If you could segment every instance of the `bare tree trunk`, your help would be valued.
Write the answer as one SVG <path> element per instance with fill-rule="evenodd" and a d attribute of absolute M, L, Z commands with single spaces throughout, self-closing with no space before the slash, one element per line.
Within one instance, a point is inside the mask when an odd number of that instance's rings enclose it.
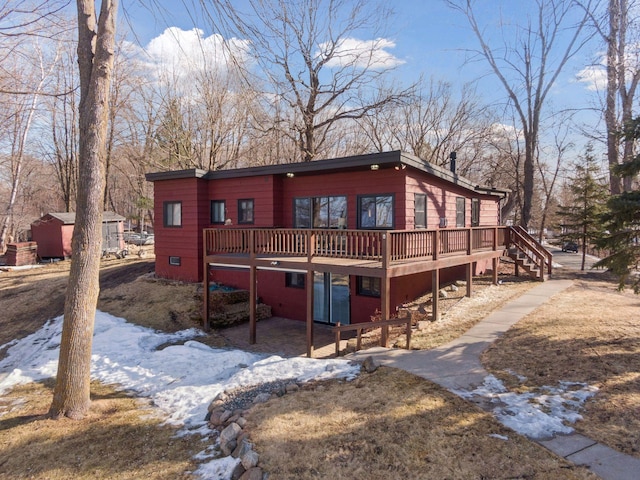
<path fill-rule="evenodd" d="M 76 419 L 83 418 L 90 406 L 90 377 L 91 351 L 96 307 L 99 291 L 99 270 L 101 254 L 103 192 L 105 187 L 104 162 L 108 121 L 110 85 L 113 67 L 115 40 L 115 20 L 117 9 L 117 0 L 102 0 L 98 23 L 96 31 L 96 8 L 93 0 L 77 0 L 78 18 L 78 59 L 81 89 L 81 98 L 79 112 L 80 139 L 79 146 L 79 177 L 76 219 L 72 242 L 72 261 L 65 302 L 64 320 L 56 385 L 49 413 L 54 418 L 65 416 Z"/>
<path fill-rule="evenodd" d="M 617 43 L 619 35 L 620 15 L 620 4 L 619 0 L 609 0 L 609 33 L 607 41 L 607 64 L 606 68 L 607 76 L 607 82 L 605 110 L 605 122 L 607 129 L 607 151 L 608 161 L 610 168 L 610 191 L 612 195 L 618 195 L 621 191 L 621 181 L 619 177 L 614 174 L 611 168 L 619 163 L 619 156 L 618 151 L 620 139 L 618 129 L 618 124 L 616 116 L 616 100 L 618 88 L 618 47 Z"/>

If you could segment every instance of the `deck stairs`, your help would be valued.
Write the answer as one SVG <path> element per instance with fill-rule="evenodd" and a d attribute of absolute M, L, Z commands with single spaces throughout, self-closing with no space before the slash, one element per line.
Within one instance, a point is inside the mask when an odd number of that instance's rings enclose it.
<path fill-rule="evenodd" d="M 516 269 L 521 268 L 531 277 L 539 281 L 545 281 L 552 272 L 552 253 L 548 250 L 521 226 L 512 226 L 509 231 L 509 244 L 508 253 L 509 257 L 513 259 L 516 265 Z"/>

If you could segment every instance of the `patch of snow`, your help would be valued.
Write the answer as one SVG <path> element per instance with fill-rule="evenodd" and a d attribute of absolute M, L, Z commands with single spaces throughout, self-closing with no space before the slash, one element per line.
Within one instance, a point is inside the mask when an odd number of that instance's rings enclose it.
<path fill-rule="evenodd" d="M 504 441 L 508 441 L 509 439 L 508 437 L 503 435 L 497 434 L 488 434 L 488 436 L 494 438 L 499 439 Z"/>
<path fill-rule="evenodd" d="M 597 393 L 597 387 L 575 382 L 561 382 L 558 387 L 545 386 L 535 391 L 530 391 L 520 394 L 508 391 L 499 379 L 492 375 L 487 375 L 482 385 L 471 391 L 457 390 L 453 392 L 464 398 L 471 399 L 478 396 L 489 400 L 495 407 L 491 410 L 495 417 L 506 426 L 523 435 L 535 440 L 550 438 L 556 433 L 567 434 L 573 432 L 573 428 L 566 423 L 574 423 L 582 417 L 578 412 L 586 400 Z"/>

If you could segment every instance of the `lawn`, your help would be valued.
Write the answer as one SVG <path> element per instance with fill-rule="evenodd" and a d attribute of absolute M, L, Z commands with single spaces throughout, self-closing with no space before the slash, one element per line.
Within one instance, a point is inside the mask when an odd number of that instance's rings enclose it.
<path fill-rule="evenodd" d="M 595 478 L 589 471 L 571 465 L 531 441 L 508 430 L 487 413 L 427 381 L 394 369 L 382 368 L 351 382 L 333 381 L 318 383 L 251 409 L 247 428 L 259 454 L 261 466 L 274 478 Z M 615 281 L 602 276 L 580 275 L 573 286 L 515 326 L 483 356 L 484 365 L 517 391 L 564 380 L 581 381 L 599 386 L 600 392 L 588 402 L 576 429 L 591 437 L 627 453 L 638 455 L 638 381 L 640 344 L 636 319 L 640 298 L 628 292 L 617 293 Z M 175 431 L 150 414 L 148 401 L 129 398 L 114 387 L 93 383 L 94 401 L 91 417 L 81 422 L 48 420 L 45 415 L 51 399 L 50 381 L 13 389 L 0 403 L 0 478 L 114 478 L 181 478 L 198 466 L 192 455 L 204 448 L 198 436 L 174 438 Z M 152 280 L 148 274 L 153 268 L 152 260 L 113 260 L 104 262 L 100 309 L 145 326 L 171 332 L 196 326 L 200 303 L 197 286 Z M 0 307 L 5 313 L 0 330 L 0 345 L 40 329 L 46 320 L 61 313 L 68 265 L 51 265 L 40 269 L 0 274 Z M 532 284 L 513 281 L 493 288 L 479 282 L 476 298 L 452 300 L 441 321 L 428 326 L 439 340 L 425 340 L 424 349 L 449 339 L 447 331 L 463 329 Z M 212 346 L 224 345 L 224 340 L 214 332 L 202 340 Z"/>

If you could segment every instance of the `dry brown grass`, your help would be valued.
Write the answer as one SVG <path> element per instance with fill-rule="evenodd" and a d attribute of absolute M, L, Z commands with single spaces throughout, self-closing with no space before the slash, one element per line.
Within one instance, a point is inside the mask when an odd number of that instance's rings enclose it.
<path fill-rule="evenodd" d="M 45 417 L 52 397 L 52 382 L 34 383 L 15 388 L 0 399 L 0 479 L 143 479 L 179 479 L 194 478 L 189 473 L 197 467 L 192 457 L 203 448 L 201 438 L 197 435 L 175 438 L 175 429 L 162 426 L 140 402 L 110 388 L 94 382 L 92 386 L 92 406 L 89 415 L 81 422 L 67 419 L 51 420 Z"/>
<path fill-rule="evenodd" d="M 482 358 L 484 365 L 510 384 L 512 388 L 526 388 L 544 385 L 555 385 L 560 381 L 584 382 L 599 387 L 599 393 L 588 402 L 583 412 L 584 420 L 576 423 L 576 429 L 593 439 L 626 453 L 640 457 L 640 326 L 639 317 L 640 297 L 629 291 L 617 292 L 615 281 L 602 274 L 580 275 L 572 287 L 556 296 L 512 328 L 486 351 Z M 528 378 L 522 385 L 509 372 L 513 372 Z"/>
<path fill-rule="evenodd" d="M 435 385 L 400 371 L 383 368 L 354 382 L 329 382 L 314 390 L 303 390 L 255 408 L 251 415 L 250 431 L 265 470 L 275 479 L 336 478 L 596 478 L 584 469 L 573 467 L 542 448 L 502 427 L 489 415 Z M 616 293 L 614 279 L 607 282 L 584 277 L 571 289 L 556 298 L 510 330 L 485 356 L 486 364 L 518 389 L 565 380 L 583 381 L 600 386 L 601 391 L 587 406 L 585 420 L 577 426 L 585 434 L 628 453 L 637 453 L 640 422 L 638 412 L 640 327 L 635 324 L 640 298 L 629 293 Z M 53 421 L 44 418 L 51 399 L 50 385 L 33 384 L 15 389 L 0 400 L 0 478 L 182 478 L 194 468 L 192 454 L 204 448 L 198 438 L 172 439 L 174 431 L 148 416 L 149 410 L 133 399 L 98 384 L 93 384 L 94 401 L 92 413 L 85 422 Z M 100 309 L 142 325 L 167 331 L 198 326 L 200 303 L 196 286 L 139 278 L 153 269 L 152 260 L 110 260 L 103 263 Z M 29 271 L 0 273 L 0 309 L 6 314 L 1 318 L 0 345 L 36 330 L 48 319 L 62 313 L 68 262 Z M 425 349 L 447 341 L 535 283 L 508 281 L 495 288 L 476 280 L 474 298 L 463 299 L 464 287 L 442 303 L 446 314 L 415 338 Z M 507 370 L 528 376 L 530 380 L 522 387 Z M 212 334 L 204 340 L 214 346 L 223 342 Z M 506 441 L 487 435 L 496 433 L 510 438 Z"/>
<path fill-rule="evenodd" d="M 261 456 L 261 463 L 272 478 L 301 480 L 322 478 L 341 479 L 499 479 L 516 478 L 539 479 L 593 479 L 597 477 L 581 467 L 576 467 L 502 426 L 492 416 L 433 384 L 405 372 L 383 367 L 372 374 L 365 375 L 352 382 L 330 382 L 314 389 L 303 390 L 252 408 L 249 419 L 250 436 Z M 503 435 L 509 440 L 496 438 L 489 435 Z"/>
<path fill-rule="evenodd" d="M 510 276 L 502 276 L 500 285 L 493 285 L 490 279 L 485 277 L 474 280 L 472 296 L 466 297 L 466 287 L 462 287 L 456 292 L 449 292 L 447 299 L 440 299 L 442 315 L 438 321 L 428 321 L 422 324 L 423 328 L 412 334 L 411 349 L 431 349 L 445 344 L 457 338 L 492 312 L 536 285 L 536 283 L 525 278 Z M 406 346 L 406 340 L 401 340 L 398 346 Z M 424 298 L 425 302 L 430 300 L 430 295 Z"/>

